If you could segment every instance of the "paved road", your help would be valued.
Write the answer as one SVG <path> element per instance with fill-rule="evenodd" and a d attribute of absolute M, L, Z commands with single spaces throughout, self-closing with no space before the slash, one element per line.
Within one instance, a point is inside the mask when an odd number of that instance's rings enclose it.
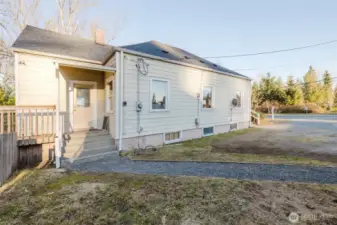
<path fill-rule="evenodd" d="M 217 177 L 238 179 L 261 180 L 288 181 L 319 183 L 328 183 L 337 184 L 337 168 L 329 167 L 315 167 L 293 166 L 279 165 L 257 164 L 224 163 L 211 163 L 189 162 L 158 162 L 136 161 L 132 161 L 125 158 L 121 158 L 116 155 L 112 155 L 101 160 L 93 162 L 89 162 L 73 165 L 71 169 L 75 170 L 97 172 L 117 172 L 143 174 L 151 174 L 175 176 L 190 176 L 213 177 Z"/>
<path fill-rule="evenodd" d="M 275 119 L 284 119 L 295 120 L 299 119 L 304 120 L 322 120 L 333 121 L 337 122 L 337 114 L 275 114 Z M 267 115 L 269 119 L 270 117 L 271 119 L 271 115 Z"/>
<path fill-rule="evenodd" d="M 320 114 L 276 114 L 275 117 L 275 121 L 284 121 L 284 123 L 287 123 L 297 128 L 310 129 L 316 129 L 325 130 L 328 132 L 337 132 L 337 114 L 332 115 Z M 267 115 L 267 118 L 271 119 L 271 115 Z"/>

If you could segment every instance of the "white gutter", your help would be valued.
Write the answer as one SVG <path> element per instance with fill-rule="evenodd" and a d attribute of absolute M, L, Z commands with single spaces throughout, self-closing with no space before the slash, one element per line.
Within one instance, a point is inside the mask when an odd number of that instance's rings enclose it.
<path fill-rule="evenodd" d="M 124 91 L 124 53 L 125 52 L 121 51 L 120 56 L 120 74 L 119 72 L 120 78 L 120 91 L 119 98 L 120 96 L 119 107 L 119 143 L 119 147 L 118 151 L 120 151 L 122 150 L 123 138 L 123 117 L 124 119 L 123 110 L 124 106 L 123 105 L 124 95 L 123 97 Z"/>
<path fill-rule="evenodd" d="M 57 82 L 56 89 L 57 87 L 56 94 L 57 95 L 56 102 L 56 116 L 55 135 L 55 154 L 56 168 L 60 168 L 61 166 L 61 155 L 62 157 L 61 149 L 61 145 L 62 135 L 60 129 L 60 80 L 59 67 L 58 63 L 56 63 L 54 62 Z"/>

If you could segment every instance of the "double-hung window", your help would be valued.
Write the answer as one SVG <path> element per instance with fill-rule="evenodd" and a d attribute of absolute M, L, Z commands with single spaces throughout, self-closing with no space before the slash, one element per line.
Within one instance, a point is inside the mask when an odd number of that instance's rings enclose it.
<path fill-rule="evenodd" d="M 202 108 L 204 108 L 209 109 L 214 108 L 214 88 L 210 86 L 203 86 L 202 95 Z"/>
<path fill-rule="evenodd" d="M 156 78 L 151 78 L 150 81 L 150 111 L 166 111 L 168 110 L 169 96 L 169 81 L 164 79 Z"/>
<path fill-rule="evenodd" d="M 114 81 L 113 77 L 111 77 L 106 80 L 106 111 L 111 113 L 115 111 L 115 90 Z"/>
<path fill-rule="evenodd" d="M 242 96 L 240 91 L 237 91 L 236 93 L 237 107 L 241 107 L 242 105 Z"/>

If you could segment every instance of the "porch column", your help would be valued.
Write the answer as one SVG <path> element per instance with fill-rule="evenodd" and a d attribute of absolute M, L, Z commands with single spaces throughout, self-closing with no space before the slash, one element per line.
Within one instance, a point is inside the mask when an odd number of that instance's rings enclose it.
<path fill-rule="evenodd" d="M 57 82 L 56 89 L 57 87 L 56 94 L 56 115 L 55 134 L 55 156 L 56 168 L 60 168 L 61 166 L 61 155 L 62 157 L 61 149 L 61 145 L 62 135 L 60 131 L 60 80 L 59 67 L 58 63 L 55 62 L 55 69 Z"/>

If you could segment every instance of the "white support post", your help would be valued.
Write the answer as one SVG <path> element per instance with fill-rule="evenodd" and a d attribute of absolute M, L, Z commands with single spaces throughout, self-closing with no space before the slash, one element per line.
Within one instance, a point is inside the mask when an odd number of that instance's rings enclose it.
<path fill-rule="evenodd" d="M 62 157 L 61 150 L 61 145 L 62 135 L 60 131 L 60 80 L 59 67 L 57 63 L 55 63 L 56 76 L 57 82 L 56 88 L 57 88 L 56 92 L 57 96 L 56 101 L 56 115 L 55 134 L 55 154 L 56 168 L 60 168 L 61 166 L 61 155 Z"/>
<path fill-rule="evenodd" d="M 121 51 L 120 56 L 120 68 L 119 66 L 120 71 L 119 76 L 120 74 L 120 91 L 119 96 L 120 94 L 119 108 L 120 112 L 119 121 L 119 146 L 118 150 L 120 151 L 122 150 L 123 138 L 123 117 L 124 119 L 123 110 L 123 106 L 124 96 L 123 98 L 124 90 L 124 53 L 125 52 Z"/>

